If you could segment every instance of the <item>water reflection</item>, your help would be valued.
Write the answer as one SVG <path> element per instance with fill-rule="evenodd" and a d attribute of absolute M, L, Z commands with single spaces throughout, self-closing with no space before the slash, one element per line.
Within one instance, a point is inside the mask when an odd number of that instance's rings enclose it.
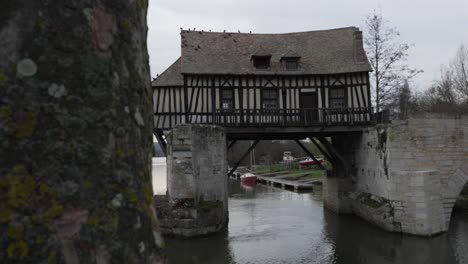
<path fill-rule="evenodd" d="M 152 158 L 152 178 L 153 192 L 156 194 L 165 194 L 166 192 L 167 186 L 166 173 L 166 158 L 164 157 L 159 157 L 157 158 Z"/>
<path fill-rule="evenodd" d="M 449 242 L 450 235 L 445 234 L 431 238 L 425 238 L 389 233 L 370 225 L 358 218 L 353 216 L 339 216 L 328 211 L 324 211 L 325 219 L 325 228 L 327 236 L 335 244 L 334 263 L 344 263 L 348 264 L 357 263 L 377 263 L 381 264 L 394 263 L 430 263 L 439 264 L 458 263 Z M 463 254 L 466 254 L 466 247 Z"/>
<path fill-rule="evenodd" d="M 322 205 L 321 193 L 306 193 L 300 194 L 261 185 L 254 187 L 240 185 L 238 181 L 231 181 L 229 186 L 231 195 L 229 201 L 230 220 L 228 229 L 216 235 L 189 240 L 169 238 L 167 240 L 169 264 L 200 263 L 215 264 L 232 263 L 325 263 L 348 264 L 425 263 L 444 264 L 467 263 L 468 249 L 468 215 L 456 215 L 452 220 L 450 232 L 430 239 L 387 233 L 354 216 L 339 216 L 324 209 Z"/>

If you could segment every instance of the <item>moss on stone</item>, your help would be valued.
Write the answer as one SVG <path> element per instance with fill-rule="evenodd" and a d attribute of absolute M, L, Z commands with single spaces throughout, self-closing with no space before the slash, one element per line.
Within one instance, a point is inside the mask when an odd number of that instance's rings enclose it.
<path fill-rule="evenodd" d="M 145 185 L 143 190 L 143 194 L 145 201 L 146 204 L 149 205 L 151 204 L 153 198 L 153 194 L 152 185 L 150 184 L 146 184 L 148 185 Z"/>
<path fill-rule="evenodd" d="M 56 263 L 56 256 L 57 252 L 54 250 L 50 252 L 48 256 L 48 264 L 52 264 Z"/>
<path fill-rule="evenodd" d="M 198 209 L 204 210 L 208 210 L 215 209 L 223 207 L 223 203 L 220 201 L 200 201 L 196 207 Z"/>
<path fill-rule="evenodd" d="M 138 200 L 138 198 L 137 194 L 133 191 L 129 189 L 126 189 L 125 192 L 125 196 L 130 203 L 136 204 Z"/>
<path fill-rule="evenodd" d="M 29 247 L 25 241 L 24 240 L 20 240 L 10 244 L 7 249 L 7 253 L 8 257 L 13 258 L 24 257 L 28 256 L 29 252 Z"/>
<path fill-rule="evenodd" d="M 380 149 L 383 149 L 387 141 L 387 132 L 386 128 L 377 128 L 378 138 L 379 145 Z"/>
<path fill-rule="evenodd" d="M 147 0 L 137 0 L 136 2 L 138 7 L 141 9 L 145 8 L 147 5 Z"/>
<path fill-rule="evenodd" d="M 382 199 L 380 200 L 374 199 L 372 194 L 363 192 L 358 197 L 359 201 L 363 204 L 369 207 L 376 209 L 382 207 L 385 203 L 386 202 Z"/>
<path fill-rule="evenodd" d="M 130 21 L 126 18 L 123 18 L 120 22 L 120 24 L 123 30 L 127 33 L 131 33 L 132 31 L 132 25 Z"/>
<path fill-rule="evenodd" d="M 44 240 L 41 234 L 33 231 L 39 229 L 48 230 L 55 219 L 59 217 L 63 212 L 63 206 L 59 204 L 56 198 L 56 194 L 50 187 L 45 184 L 37 182 L 29 173 L 25 166 L 17 164 L 5 175 L 0 178 L 0 200 L 3 201 L 0 207 L 0 222 L 7 226 L 6 235 L 9 245 L 6 250 L 9 257 L 18 260 L 29 255 L 29 245 L 44 244 Z M 16 219 L 31 219 L 32 223 L 25 225 L 20 224 Z"/>
<path fill-rule="evenodd" d="M 118 229 L 119 223 L 119 218 L 117 212 L 110 210 L 106 208 L 95 208 L 92 212 L 88 219 L 88 225 L 98 230 L 99 230 L 110 233 L 115 231 Z"/>
<path fill-rule="evenodd" d="M 135 153 L 136 152 L 132 149 L 128 148 L 127 149 L 121 148 L 115 148 L 115 156 L 118 157 L 122 159 L 133 156 Z"/>
<path fill-rule="evenodd" d="M 23 121 L 19 123 L 17 121 L 15 132 L 15 137 L 18 139 L 22 139 L 30 137 L 33 133 L 35 129 L 36 125 L 36 114 L 32 112 L 26 112 L 24 116 L 24 120 Z"/>
<path fill-rule="evenodd" d="M 12 113 L 12 111 L 11 106 L 7 105 L 5 105 L 0 108 L 0 120 L 3 120 L 11 117 Z"/>
<path fill-rule="evenodd" d="M 8 76 L 7 78 L 6 74 L 1 71 L 0 72 L 0 88 L 1 88 L 5 87 L 8 81 Z"/>

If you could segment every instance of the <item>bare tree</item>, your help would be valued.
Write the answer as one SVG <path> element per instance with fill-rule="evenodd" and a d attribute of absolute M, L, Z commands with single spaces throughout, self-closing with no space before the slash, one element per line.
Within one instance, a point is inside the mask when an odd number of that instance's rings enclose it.
<path fill-rule="evenodd" d="M 461 45 L 458 50 L 451 64 L 451 70 L 453 71 L 452 76 L 453 80 L 453 84 L 460 96 L 462 101 L 468 101 L 468 49 L 465 48 L 464 45 Z"/>
<path fill-rule="evenodd" d="M 406 119 L 408 114 L 410 101 L 411 97 L 411 91 L 409 85 L 409 84 L 406 80 L 403 85 L 400 89 L 398 101 L 398 105 L 400 117 L 400 119 Z"/>
<path fill-rule="evenodd" d="M 387 104 L 398 99 L 399 88 L 403 85 L 405 81 L 409 81 L 422 71 L 409 67 L 406 62 L 410 45 L 403 43 L 398 43 L 395 39 L 399 36 L 399 32 L 393 27 L 389 26 L 389 21 L 383 18 L 382 14 L 375 10 L 365 18 L 365 23 L 366 31 L 364 42 L 366 51 L 368 55 L 373 70 L 371 77 L 373 84 L 373 97 L 375 101 L 375 106 L 378 111 Z"/>
<path fill-rule="evenodd" d="M 449 67 L 441 66 L 440 75 L 428 89 L 418 96 L 415 103 L 417 106 L 416 111 L 432 112 L 436 112 L 451 113 L 460 111 L 460 106 L 463 101 L 461 100 L 460 93 L 455 89 L 454 74 L 453 68 Z"/>

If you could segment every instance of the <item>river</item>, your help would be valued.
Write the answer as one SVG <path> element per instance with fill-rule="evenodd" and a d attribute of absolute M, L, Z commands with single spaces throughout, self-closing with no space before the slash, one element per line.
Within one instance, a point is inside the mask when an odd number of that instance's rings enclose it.
<path fill-rule="evenodd" d="M 385 264 L 389 263 L 400 264 L 468 264 L 468 214 L 457 214 L 453 216 L 449 232 L 432 238 L 423 238 L 390 233 L 381 230 L 354 216 L 337 215 L 323 208 L 321 190 L 308 193 L 296 193 L 276 188 L 259 185 L 255 188 L 241 186 L 237 180 L 230 180 L 229 215 L 230 221 L 227 229 L 216 235 L 191 239 L 166 238 L 167 252 L 169 264 L 213 264 L 244 263 L 249 264 L 304 263 L 365 264 Z M 161 173 L 156 178 L 162 180 Z M 160 187 L 159 193 L 163 192 Z"/>

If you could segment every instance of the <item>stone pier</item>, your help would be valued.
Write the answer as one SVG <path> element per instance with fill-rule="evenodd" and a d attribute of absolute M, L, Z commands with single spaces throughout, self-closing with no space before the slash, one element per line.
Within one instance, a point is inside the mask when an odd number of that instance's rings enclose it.
<path fill-rule="evenodd" d="M 163 233 L 188 237 L 210 234 L 218 231 L 226 226 L 228 219 L 228 199 L 227 155 L 226 136 L 223 128 L 217 126 L 181 124 L 172 129 L 166 136 L 168 145 L 167 152 L 167 196 L 156 196 L 158 206 L 157 211 Z"/>
<path fill-rule="evenodd" d="M 409 119 L 367 129 L 361 134 L 350 134 L 343 136 L 332 137 L 333 145 L 351 165 L 351 170 L 345 172 L 341 166 L 337 166 L 336 171 L 324 180 L 324 203 L 327 208 L 340 213 L 353 213 L 389 231 L 425 236 L 431 236 L 448 230 L 453 206 L 461 191 L 468 181 L 468 116 L 450 116 L 427 114 L 420 116 L 414 116 Z"/>

